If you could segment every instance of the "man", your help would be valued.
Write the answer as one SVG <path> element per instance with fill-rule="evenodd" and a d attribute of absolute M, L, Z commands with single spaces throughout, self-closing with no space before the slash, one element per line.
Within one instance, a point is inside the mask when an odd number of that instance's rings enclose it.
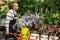
<path fill-rule="evenodd" d="M 13 33 L 16 31 L 12 29 L 14 28 L 12 28 L 15 23 L 16 23 L 17 15 L 16 11 L 19 9 L 17 8 L 19 8 L 17 3 L 13 3 L 12 5 L 12 9 L 8 11 L 7 15 L 6 16 L 6 35 L 5 40 L 9 40 L 9 34 L 10 32 Z M 17 40 L 17 37 L 16 39 L 14 35 L 13 34 L 14 40 Z"/>

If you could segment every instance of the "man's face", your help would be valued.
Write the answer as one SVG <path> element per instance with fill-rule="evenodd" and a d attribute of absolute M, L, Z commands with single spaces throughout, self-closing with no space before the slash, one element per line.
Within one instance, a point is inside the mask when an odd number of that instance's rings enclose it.
<path fill-rule="evenodd" d="M 19 9 L 17 8 L 19 8 L 17 3 L 16 2 L 13 6 L 14 9 L 17 10 Z"/>

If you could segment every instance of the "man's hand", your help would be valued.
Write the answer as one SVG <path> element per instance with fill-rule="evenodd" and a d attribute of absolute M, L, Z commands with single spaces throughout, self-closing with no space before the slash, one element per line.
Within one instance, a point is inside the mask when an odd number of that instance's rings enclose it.
<path fill-rule="evenodd" d="M 7 35 L 9 35 L 9 32 L 4 33 Z"/>

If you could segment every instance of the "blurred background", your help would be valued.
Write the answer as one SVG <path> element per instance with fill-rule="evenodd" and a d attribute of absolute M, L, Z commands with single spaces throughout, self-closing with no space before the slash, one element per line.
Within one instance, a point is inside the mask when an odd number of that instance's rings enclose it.
<path fill-rule="evenodd" d="M 41 20 L 40 20 L 40 25 L 42 25 L 43 27 L 42 29 L 44 29 L 44 30 L 42 30 L 44 32 L 43 34 L 48 32 L 45 32 L 45 31 L 49 30 L 49 28 L 52 28 L 50 30 L 54 28 L 55 28 L 54 30 L 57 28 L 58 25 L 60 27 L 60 0 L 0 0 L 0 34 L 2 34 L 4 36 L 3 34 L 4 34 L 5 18 L 6 18 L 6 14 L 10 8 L 11 9 L 11 6 L 13 2 L 17 2 L 19 4 L 19 10 L 17 11 L 20 16 L 18 16 L 18 18 L 21 18 L 26 15 L 25 15 L 30 13 L 30 14 L 35 14 L 35 13 L 39 14 Z M 46 26 L 47 28 L 44 28 Z M 37 31 L 39 31 L 38 29 Z M 41 26 L 39 27 L 40 28 Z M 56 28 L 55 27 L 56 26 Z M 54 27 L 53 26 L 54 26 Z M 54 33 L 54 32 L 53 33 Z"/>

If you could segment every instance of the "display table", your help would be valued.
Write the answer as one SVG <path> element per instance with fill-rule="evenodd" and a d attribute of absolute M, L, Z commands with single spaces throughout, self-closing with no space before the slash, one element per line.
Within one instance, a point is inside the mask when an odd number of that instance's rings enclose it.
<path fill-rule="evenodd" d="M 0 24 L 0 31 L 4 31 L 5 29 L 5 24 Z"/>
<path fill-rule="evenodd" d="M 2 26 L 5 26 L 5 24 L 0 24 L 0 28 Z"/>

